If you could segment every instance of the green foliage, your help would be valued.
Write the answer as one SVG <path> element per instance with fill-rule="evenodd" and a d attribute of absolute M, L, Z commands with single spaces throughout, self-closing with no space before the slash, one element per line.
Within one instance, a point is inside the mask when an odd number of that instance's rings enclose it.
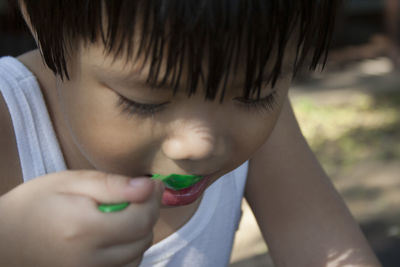
<path fill-rule="evenodd" d="M 321 162 L 328 174 L 333 176 L 347 168 L 351 168 L 355 163 L 366 160 L 383 161 L 395 161 L 400 159 L 400 113 L 398 110 L 400 106 L 400 92 L 383 93 L 371 95 L 360 92 L 352 96 L 350 102 L 346 97 L 346 92 L 342 94 L 343 101 L 334 101 L 326 103 L 310 97 L 303 97 L 292 100 L 294 108 L 303 132 L 312 148 Z"/>

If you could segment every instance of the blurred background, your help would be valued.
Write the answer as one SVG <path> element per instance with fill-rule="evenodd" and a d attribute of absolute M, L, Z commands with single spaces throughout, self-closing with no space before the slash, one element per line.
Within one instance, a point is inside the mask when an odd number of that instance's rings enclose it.
<path fill-rule="evenodd" d="M 309 73 L 300 73 L 289 93 L 303 132 L 319 160 L 348 205 L 382 264 L 386 267 L 400 267 L 400 78 L 400 0 L 345 0 L 345 5 L 338 18 L 337 28 L 328 62 L 323 72 Z M 273 266 L 269 255 L 250 210 L 244 201 L 242 219 L 236 238 L 230 267 L 246 267 Z M 14 19 L 6 0 L 0 0 L 0 56 L 7 55 L 16 56 L 35 47 L 35 43 L 25 29 Z"/>

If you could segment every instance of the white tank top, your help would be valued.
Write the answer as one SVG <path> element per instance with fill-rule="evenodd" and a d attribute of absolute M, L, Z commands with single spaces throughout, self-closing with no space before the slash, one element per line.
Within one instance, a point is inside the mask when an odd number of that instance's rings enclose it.
<path fill-rule="evenodd" d="M 203 198 L 196 212 L 188 222 L 175 232 L 151 247 L 144 254 L 141 266 L 199 267 L 216 266 L 214 267 L 228 266 L 234 237 L 241 215 L 241 203 L 247 174 L 248 162 L 222 177 L 206 190 Z M 65 170 L 66 166 L 38 83 L 34 75 L 19 61 L 12 57 L 2 57 L 0 61 L 0 90 L 10 113 L 14 129 L 24 182 L 49 173 Z"/>

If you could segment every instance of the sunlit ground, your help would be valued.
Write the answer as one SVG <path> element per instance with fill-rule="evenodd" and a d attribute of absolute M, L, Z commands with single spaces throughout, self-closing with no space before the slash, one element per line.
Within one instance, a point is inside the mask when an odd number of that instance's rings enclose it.
<path fill-rule="evenodd" d="M 386 58 L 377 58 L 351 64 L 342 69 L 314 75 L 311 79 L 302 79 L 292 89 L 290 95 L 294 108 L 303 132 L 319 160 L 341 194 L 366 235 L 376 253 L 385 266 L 400 266 L 400 258 L 397 254 L 400 249 L 400 96 L 400 72 L 394 70 L 390 60 Z M 244 214 L 232 257 L 232 266 L 267 266 L 273 266 L 267 254 L 267 249 L 256 230 L 249 231 L 247 227 L 256 228 L 253 217 L 245 204 Z"/>

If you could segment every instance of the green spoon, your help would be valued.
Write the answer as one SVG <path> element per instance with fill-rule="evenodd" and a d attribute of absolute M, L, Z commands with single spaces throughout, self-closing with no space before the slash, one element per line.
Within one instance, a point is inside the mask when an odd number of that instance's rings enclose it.
<path fill-rule="evenodd" d="M 167 187 L 174 190 L 179 190 L 187 188 L 191 186 L 200 181 L 204 177 L 195 175 L 189 175 L 171 174 L 167 175 L 153 174 L 151 178 L 161 180 L 165 185 Z M 98 205 L 98 208 L 101 212 L 106 213 L 117 212 L 125 209 L 129 204 L 129 202 L 122 202 L 124 203 L 108 204 L 102 204 Z"/>
<path fill-rule="evenodd" d="M 191 175 L 170 174 L 168 175 L 153 174 L 152 179 L 157 179 L 163 181 L 166 187 L 167 187 L 174 190 L 179 190 L 187 188 L 192 186 L 198 182 L 203 178 L 203 176 Z"/>
<path fill-rule="evenodd" d="M 102 212 L 104 213 L 108 213 L 120 211 L 126 208 L 129 204 L 129 202 L 122 202 L 124 203 L 108 204 L 102 204 L 98 205 L 98 209 Z"/>

